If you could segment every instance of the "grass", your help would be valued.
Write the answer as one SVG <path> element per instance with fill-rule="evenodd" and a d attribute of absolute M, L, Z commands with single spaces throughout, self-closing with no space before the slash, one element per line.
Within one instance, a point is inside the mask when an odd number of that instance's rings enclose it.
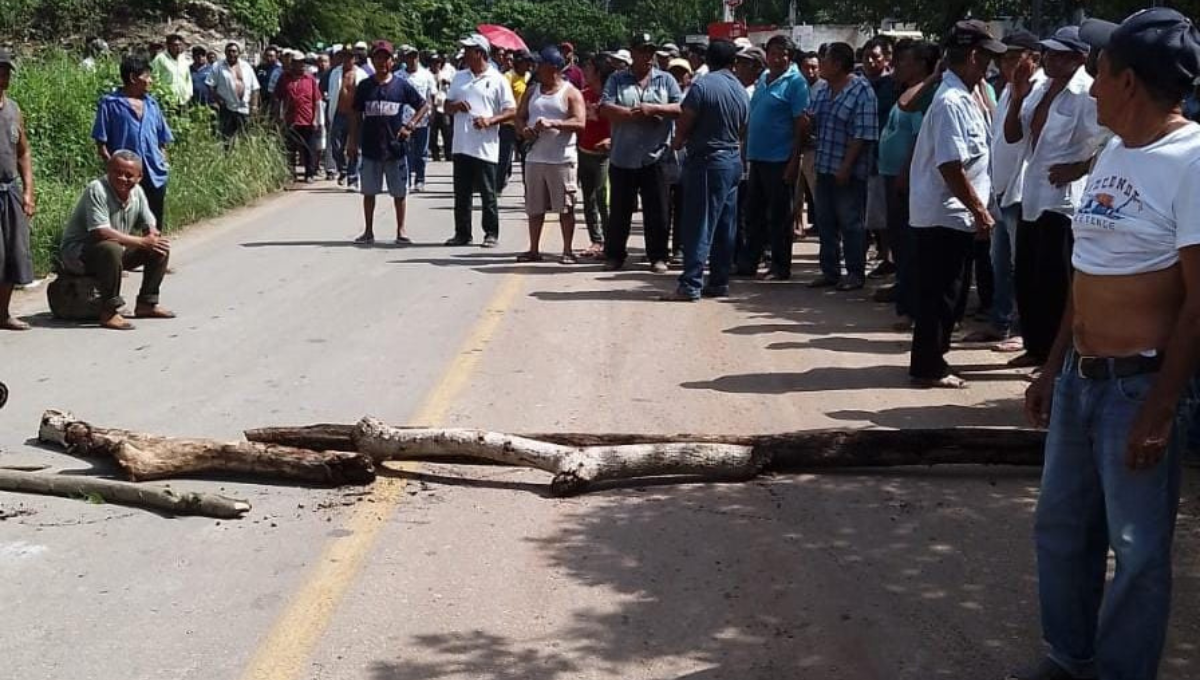
<path fill-rule="evenodd" d="M 100 62 L 93 72 L 81 67 L 75 58 L 56 53 L 20 62 L 9 93 L 22 109 L 32 148 L 38 211 L 34 218 L 32 242 L 35 268 L 39 275 L 48 273 L 64 227 L 86 183 L 104 172 L 90 135 L 96 106 L 100 97 L 118 87 L 117 63 L 110 61 Z M 183 111 L 166 113 L 176 141 L 168 150 L 171 165 L 166 206 L 166 231 L 173 232 L 202 219 L 211 218 L 282 188 L 290 177 L 281 141 L 272 130 L 253 129 L 227 152 L 214 130 L 213 112 L 205 108 L 195 107 Z"/>

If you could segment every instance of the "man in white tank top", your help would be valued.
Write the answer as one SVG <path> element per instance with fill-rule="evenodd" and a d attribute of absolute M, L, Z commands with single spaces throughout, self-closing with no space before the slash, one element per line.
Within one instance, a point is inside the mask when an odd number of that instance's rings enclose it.
<path fill-rule="evenodd" d="M 517 256 L 519 262 L 541 262 L 540 240 L 546 214 L 551 211 L 558 214 L 563 238 L 562 264 L 573 264 L 577 261 L 571 246 L 575 224 L 574 212 L 576 193 L 577 136 L 586 126 L 586 106 L 581 92 L 565 79 L 562 72 L 567 62 L 557 47 L 548 46 L 538 55 L 534 80 L 525 91 L 516 115 L 516 127 L 521 137 L 532 144 L 525 158 L 526 211 L 529 219 L 530 245 L 529 250 Z"/>
<path fill-rule="evenodd" d="M 1010 676 L 1019 680 L 1122 679 L 1154 680 L 1166 638 L 1171 596 L 1172 542 L 1180 490 L 1180 458 L 1196 396 L 1192 378 L 1197 370 L 1200 342 L 1200 126 L 1183 117 L 1180 104 L 1200 77 L 1200 30 L 1175 10 L 1158 8 L 1137 12 L 1119 25 L 1090 20 L 1081 26 L 1080 38 L 1101 51 L 1092 88 L 1099 123 L 1117 135 L 1101 151 L 1083 188 L 1072 219 L 1074 274 L 1061 326 L 1041 375 L 1026 393 L 1026 412 L 1035 424 L 1049 426 L 1035 528 L 1043 635 L 1049 655 L 1038 667 Z M 1115 574 L 1106 588 L 1108 551 L 1115 553 Z"/>

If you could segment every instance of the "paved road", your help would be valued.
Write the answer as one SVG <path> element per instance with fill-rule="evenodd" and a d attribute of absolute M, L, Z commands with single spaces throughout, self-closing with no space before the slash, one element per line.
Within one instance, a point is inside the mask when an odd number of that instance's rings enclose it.
<path fill-rule="evenodd" d="M 0 656 L 4 678 L 275 680 L 859 679 L 992 678 L 1039 651 L 1030 526 L 1038 476 L 1032 470 L 958 468 L 776 477 L 741 485 L 648 486 L 612 490 L 568 500 L 549 499 L 541 473 L 492 467 L 422 465 L 389 470 L 371 493 L 199 480 L 173 483 L 248 497 L 255 510 L 242 521 L 161 517 L 137 510 L 28 496 L 0 495 L 0 570 Z M 29 446 L 43 408 L 67 408 L 94 422 L 180 435 L 235 437 L 247 426 L 351 420 L 368 413 L 390 421 L 514 430 L 762 432 L 818 427 L 1014 425 L 1024 379 L 987 351 L 960 351 L 954 361 L 971 366 L 972 389 L 956 393 L 912 391 L 905 386 L 906 345 L 885 310 L 859 296 L 810 291 L 797 284 L 743 283 L 730 301 L 675 306 L 653 300 L 673 282 L 641 270 L 605 274 L 596 266 L 516 265 L 510 256 L 526 245 L 517 200 L 506 199 L 502 249 L 443 249 L 452 227 L 446 166 L 436 165 L 430 192 L 409 202 L 414 248 L 348 246 L 359 225 L 358 200 L 326 186 L 282 196 L 193 231 L 180 241 L 163 299 L 182 315 L 124 334 L 53 324 L 41 313 L 40 295 L 22 301 L 42 327 L 30 334 L 0 336 L 0 375 L 14 395 L 0 415 L 0 465 L 40 463 L 83 474 L 97 464 Z M 1200 482 L 1188 478 L 1177 557 L 1178 597 L 1163 678 L 1177 680 L 1200 676 L 1199 613 Z M 815 266 L 814 247 L 806 243 L 796 251 L 803 270 Z"/>

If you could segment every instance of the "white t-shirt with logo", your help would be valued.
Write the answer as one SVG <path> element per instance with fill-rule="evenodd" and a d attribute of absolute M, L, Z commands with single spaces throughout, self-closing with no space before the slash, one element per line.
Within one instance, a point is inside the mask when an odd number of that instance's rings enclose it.
<path fill-rule="evenodd" d="M 462 154 L 493 163 L 499 162 L 499 126 L 495 125 L 481 129 L 474 128 L 474 120 L 479 117 L 494 117 L 504 110 L 517 108 L 510 84 L 496 68 L 489 67 L 478 76 L 468 68 L 457 72 L 448 90 L 447 101 L 466 102 L 471 106 L 468 112 L 455 112 L 453 127 L 453 154 Z"/>
<path fill-rule="evenodd" d="M 1072 261 L 1075 268 L 1087 274 L 1116 276 L 1153 272 L 1173 266 L 1179 259 L 1178 249 L 1200 244 L 1200 124 L 1190 123 L 1145 147 L 1127 148 L 1119 137 L 1112 139 L 1102 151 L 1089 177 L 1073 219 L 1074 245 Z"/>
<path fill-rule="evenodd" d="M 416 72 L 409 72 L 406 67 L 396 72 L 396 75 L 408 81 L 424 99 L 432 104 L 438 88 L 435 76 L 426 68 L 419 66 Z M 405 106 L 404 123 L 409 123 L 415 112 L 411 107 Z M 420 128 L 427 127 L 432 115 L 427 115 L 415 126 Z"/>

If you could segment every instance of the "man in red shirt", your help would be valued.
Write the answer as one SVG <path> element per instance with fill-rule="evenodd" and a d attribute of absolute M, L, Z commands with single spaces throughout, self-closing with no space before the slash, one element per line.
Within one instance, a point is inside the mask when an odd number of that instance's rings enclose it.
<path fill-rule="evenodd" d="M 608 228 L 608 199 L 607 182 L 609 155 L 611 144 L 611 127 L 609 121 L 599 115 L 599 107 L 605 81 L 612 70 L 607 58 L 601 55 L 596 55 L 585 62 L 583 71 L 585 75 L 585 86 L 582 90 L 586 111 L 586 126 L 578 141 L 578 179 L 583 196 L 584 214 L 591 245 L 583 253 L 583 257 L 602 258 L 604 250 L 604 236 Z"/>
<path fill-rule="evenodd" d="M 304 168 L 305 183 L 314 183 L 319 161 L 317 143 L 320 137 L 320 107 L 323 100 L 316 77 L 308 73 L 303 59 L 293 59 L 288 71 L 277 85 L 275 94 L 280 106 L 280 112 L 287 129 L 286 133 L 290 157 L 294 168 L 296 153 L 300 155 Z"/>

